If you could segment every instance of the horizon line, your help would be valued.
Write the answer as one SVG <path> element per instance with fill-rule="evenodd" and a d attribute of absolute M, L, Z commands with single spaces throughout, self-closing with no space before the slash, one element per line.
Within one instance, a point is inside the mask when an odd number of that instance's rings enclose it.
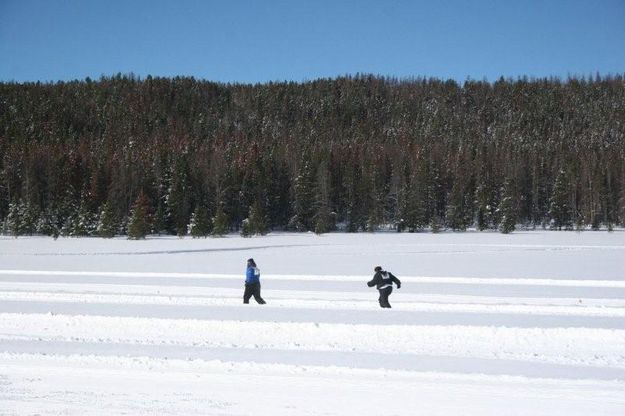
<path fill-rule="evenodd" d="M 598 70 L 588 74 L 568 73 L 566 77 L 559 75 L 546 75 L 540 76 L 525 74 L 519 74 L 515 76 L 500 75 L 496 79 L 490 80 L 485 76 L 480 79 L 468 76 L 461 80 L 456 78 L 431 75 L 395 75 L 360 72 L 340 74 L 332 76 L 321 76 L 314 78 L 304 78 L 300 80 L 288 79 L 273 79 L 261 81 L 225 81 L 212 79 L 201 76 L 184 74 L 172 75 L 139 74 L 131 72 L 118 72 L 110 75 L 102 74 L 96 79 L 89 76 L 82 78 L 77 78 L 38 80 L 28 80 L 18 81 L 14 79 L 0 80 L 0 84 L 7 84 L 28 85 L 33 84 L 54 85 L 74 83 L 81 83 L 98 82 L 117 79 L 128 79 L 141 82 L 151 79 L 163 80 L 190 79 L 201 82 L 231 86 L 259 86 L 277 84 L 306 84 L 321 81 L 334 81 L 344 79 L 357 79 L 373 78 L 378 80 L 391 81 L 399 83 L 405 83 L 429 81 L 438 81 L 446 83 L 452 81 L 459 85 L 469 82 L 486 83 L 493 85 L 498 82 L 528 82 L 553 81 L 567 83 L 571 81 L 590 81 L 588 82 L 625 79 L 625 73 L 615 72 L 602 73 Z"/>

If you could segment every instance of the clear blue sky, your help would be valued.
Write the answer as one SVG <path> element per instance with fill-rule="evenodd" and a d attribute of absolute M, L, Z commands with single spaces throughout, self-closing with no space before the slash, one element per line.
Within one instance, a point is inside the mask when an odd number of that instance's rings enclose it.
<path fill-rule="evenodd" d="M 385 0 L 373 1 L 279 0 L 175 1 L 149 0 L 0 0 L 0 81 L 66 80 L 133 72 L 142 77 L 149 74 L 161 76 L 190 75 L 200 78 L 228 82 L 263 82 L 271 80 L 306 80 L 361 72 L 401 77 L 418 76 L 451 78 L 462 81 L 466 78 L 496 80 L 499 76 L 512 77 L 526 75 L 531 77 L 580 75 L 625 73 L 625 0 L 441 0 L 419 1 Z"/>

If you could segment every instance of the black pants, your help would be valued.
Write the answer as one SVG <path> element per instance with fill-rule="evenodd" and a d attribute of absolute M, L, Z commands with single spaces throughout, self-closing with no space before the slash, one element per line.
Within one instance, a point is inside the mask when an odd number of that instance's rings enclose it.
<path fill-rule="evenodd" d="M 261 287 L 260 283 L 251 283 L 249 284 L 245 284 L 245 289 L 243 299 L 243 304 L 248 304 L 251 297 L 253 296 L 257 303 L 262 304 L 267 303 L 262 299 L 261 294 Z"/>
<path fill-rule="evenodd" d="M 388 299 L 390 295 L 392 292 L 392 287 L 389 286 L 389 287 L 382 289 L 379 290 L 379 301 L 380 307 L 385 308 L 391 308 L 391 306 Z"/>

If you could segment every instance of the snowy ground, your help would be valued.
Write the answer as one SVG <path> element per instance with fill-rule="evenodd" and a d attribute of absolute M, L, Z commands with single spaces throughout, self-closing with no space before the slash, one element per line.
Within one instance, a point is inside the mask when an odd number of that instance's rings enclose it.
<path fill-rule="evenodd" d="M 404 234 L 274 234 L 260 238 L 187 239 L 156 238 L 145 241 L 0 237 L 0 415 L 56 414 L 289 415 L 555 415 L 625 415 L 625 231 L 612 232 L 555 232 Z M 402 281 L 402 288 L 391 295 L 392 311 L 377 307 L 377 292 L 365 285 L 378 263 L 394 272 Z M 247 257 L 254 257 L 262 271 L 263 296 L 268 305 L 241 305 L 243 271 Z"/>

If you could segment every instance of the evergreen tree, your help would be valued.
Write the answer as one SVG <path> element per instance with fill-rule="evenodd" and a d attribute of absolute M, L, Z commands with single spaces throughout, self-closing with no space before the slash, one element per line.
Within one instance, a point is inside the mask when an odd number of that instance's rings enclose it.
<path fill-rule="evenodd" d="M 160 235 L 163 233 L 171 233 L 174 228 L 170 217 L 167 203 L 171 182 L 171 171 L 166 167 L 167 163 L 164 156 L 158 165 L 158 172 L 156 177 L 154 186 L 156 195 L 156 206 L 154 211 L 152 233 Z"/>
<path fill-rule="evenodd" d="M 16 237 L 23 235 L 23 226 L 22 213 L 21 211 L 23 208 L 22 204 L 13 202 L 9 204 L 9 208 L 8 213 L 6 220 L 6 227 L 9 234 Z"/>
<path fill-rule="evenodd" d="M 260 201 L 256 200 L 250 209 L 249 218 L 248 216 L 250 232 L 255 235 L 263 235 L 267 234 L 268 230 L 267 221 L 263 208 Z"/>
<path fill-rule="evenodd" d="M 618 200 L 618 204 L 617 215 L 619 219 L 619 221 L 618 221 L 622 227 L 625 227 L 625 178 L 623 178 L 622 182 L 622 186 L 619 195 Z"/>
<path fill-rule="evenodd" d="M 119 222 L 116 234 L 121 235 L 128 235 L 128 230 L 130 219 L 128 215 L 124 215 Z"/>
<path fill-rule="evenodd" d="M 321 234 L 326 233 L 335 229 L 335 214 L 331 211 L 330 204 L 330 189 L 328 168 L 326 163 L 323 163 L 319 166 L 318 171 L 316 185 L 316 204 L 315 202 L 316 212 L 314 218 L 314 232 L 317 234 Z"/>
<path fill-rule="evenodd" d="M 597 231 L 601 229 L 602 218 L 605 222 L 605 215 L 602 217 L 602 210 L 603 194 L 603 185 L 599 178 L 602 175 L 598 172 L 594 172 L 591 182 L 591 191 L 590 216 L 590 223 L 592 231 Z M 583 214 L 577 210 L 578 206 L 572 205 L 572 214 L 576 223 L 581 220 L 577 218 L 582 217 L 583 222 Z"/>
<path fill-rule="evenodd" d="M 397 230 L 407 229 L 410 232 L 423 230 L 427 225 L 429 221 L 428 205 L 430 196 L 427 172 L 423 163 L 419 163 L 416 169 L 416 172 L 408 177 L 400 192 L 399 215 L 400 213 L 401 223 Z"/>
<path fill-rule="evenodd" d="M 252 236 L 253 234 L 250 223 L 249 218 L 245 218 L 242 222 L 241 224 L 240 231 L 240 235 L 247 238 Z"/>
<path fill-rule="evenodd" d="M 368 179 L 367 187 L 369 190 L 368 207 L 368 216 L 366 226 L 366 230 L 370 232 L 374 232 L 383 224 L 386 205 L 386 197 L 388 193 L 388 187 L 385 181 L 385 173 L 379 163 L 373 162 L 366 168 Z M 363 188 L 362 192 L 366 192 Z"/>
<path fill-rule="evenodd" d="M 115 236 L 118 226 L 116 223 L 115 217 L 111 205 L 107 202 L 102 206 L 97 227 L 97 234 L 102 237 L 107 238 L 111 238 Z"/>
<path fill-rule="evenodd" d="M 154 215 L 153 228 L 153 233 L 160 235 L 165 232 L 166 233 L 168 228 L 167 213 L 166 206 L 165 197 L 159 197 Z"/>
<path fill-rule="evenodd" d="M 315 213 L 314 172 L 310 162 L 306 160 L 302 164 L 294 182 L 294 209 L 295 215 L 290 222 L 292 227 L 300 231 L 307 231 L 312 229 L 313 220 Z"/>
<path fill-rule="evenodd" d="M 188 173 L 188 165 L 186 159 L 186 155 L 181 155 L 175 164 L 172 180 L 166 200 L 168 211 L 168 215 L 171 220 L 174 232 L 180 236 L 186 235 L 190 216 L 190 187 Z"/>
<path fill-rule="evenodd" d="M 60 234 L 65 237 L 72 236 L 75 228 L 75 225 L 77 221 L 77 213 L 70 213 L 69 216 L 65 217 L 65 218 L 60 229 Z"/>
<path fill-rule="evenodd" d="M 7 233 L 16 237 L 22 235 L 33 235 L 37 230 L 37 214 L 30 204 L 20 201 L 9 204 L 8 210 L 8 214 L 5 220 L 6 224 L 5 227 Z"/>
<path fill-rule="evenodd" d="M 435 215 L 431 217 L 430 228 L 432 232 L 433 233 L 438 233 L 440 232 L 442 227 L 443 221 L 440 217 L 439 217 Z"/>
<path fill-rule="evenodd" d="M 363 178 L 362 166 L 358 164 L 354 164 L 344 177 L 344 188 L 346 192 L 346 213 L 345 218 L 347 222 L 347 232 L 357 232 L 361 230 L 365 230 L 367 226 L 367 214 L 368 208 L 365 201 L 366 197 L 370 194 L 370 189 L 366 186 L 366 182 Z"/>
<path fill-rule="evenodd" d="M 206 237 L 210 234 L 211 230 L 211 223 L 208 212 L 205 205 L 201 204 L 198 204 L 195 209 L 191 217 L 189 228 L 189 233 L 193 238 Z"/>
<path fill-rule="evenodd" d="M 315 217 L 315 227 L 314 232 L 317 234 L 323 234 L 332 231 L 336 228 L 336 214 L 330 211 L 328 206 L 324 205 L 319 208 Z"/>
<path fill-rule="evenodd" d="M 211 235 L 217 237 L 226 235 L 229 232 L 228 219 L 222 207 L 218 204 L 217 210 L 215 215 L 212 219 L 212 230 Z"/>
<path fill-rule="evenodd" d="M 398 211 L 399 219 L 397 225 L 398 232 L 400 232 L 406 229 L 410 232 L 414 232 L 417 228 L 418 221 L 418 214 L 417 209 L 418 203 L 416 194 L 408 178 L 401 188 L 399 194 L 399 207 Z"/>
<path fill-rule="evenodd" d="M 613 182 L 608 174 L 602 174 L 603 180 L 601 186 L 600 198 L 603 216 L 603 221 L 608 231 L 613 231 L 613 227 L 617 220 L 618 199 L 615 191 Z"/>
<path fill-rule="evenodd" d="M 60 234 L 60 229 L 58 225 L 58 219 L 55 210 L 49 208 L 41 213 L 37 225 L 37 233 L 42 235 L 51 236 L 57 239 Z"/>
<path fill-rule="evenodd" d="M 143 191 L 142 191 L 137 198 L 132 208 L 128 225 L 128 239 L 144 239 L 150 230 L 149 203 L 147 197 Z"/>
<path fill-rule="evenodd" d="M 400 188 L 401 176 L 399 175 L 394 170 L 390 176 L 388 186 L 389 190 L 385 198 L 385 211 L 384 216 L 387 223 L 394 227 L 396 231 L 401 232 L 399 225 L 399 220 L 400 216 L 399 211 Z"/>
<path fill-rule="evenodd" d="M 22 234 L 27 235 L 33 235 L 36 231 L 39 214 L 33 204 L 28 203 L 24 203 L 20 209 L 21 213 L 21 230 Z"/>
<path fill-rule="evenodd" d="M 459 230 L 464 231 L 472 224 L 473 216 L 473 197 L 474 193 L 471 189 L 470 183 L 471 178 L 467 171 L 468 161 L 458 155 L 455 161 L 455 167 L 453 173 L 452 187 L 447 197 L 445 211 L 445 222 L 447 227 L 455 231 Z"/>
<path fill-rule="evenodd" d="M 487 186 L 484 182 L 479 182 L 475 191 L 475 196 L 476 218 L 475 222 L 478 230 L 481 231 L 492 228 L 494 222 L 492 197 L 491 196 Z"/>
<path fill-rule="evenodd" d="M 501 216 L 501 220 L 499 224 L 499 228 L 500 232 L 506 234 L 510 233 L 515 230 L 517 218 L 515 205 L 510 184 L 506 180 L 506 183 L 502 192 L 503 197 L 500 206 Z"/>
<path fill-rule="evenodd" d="M 575 223 L 575 230 L 578 231 L 584 231 L 586 228 L 586 224 L 583 214 L 582 216 L 579 212 L 576 214 Z M 592 222 L 592 226 L 591 226 L 593 230 L 597 230 L 599 229 L 599 225 L 598 220 L 596 220 Z M 598 217 L 593 217 L 591 218 L 595 219 Z"/>
<path fill-rule="evenodd" d="M 571 198 L 571 192 L 567 174 L 564 170 L 560 170 L 556 178 L 551 197 L 549 213 L 551 220 L 551 228 L 561 230 L 563 226 L 566 229 L 570 229 L 572 225 L 572 211 L 570 202 Z"/>
<path fill-rule="evenodd" d="M 455 231 L 459 230 L 464 231 L 471 223 L 470 198 L 468 198 L 468 194 L 460 184 L 457 179 L 452 187 L 452 188 L 446 208 L 445 217 L 445 224 L 451 229 Z"/>
<path fill-rule="evenodd" d="M 74 221 L 73 228 L 71 231 L 71 236 L 89 236 L 95 234 L 97 227 L 97 223 L 96 216 L 89 210 L 88 205 L 85 198 L 81 198 L 81 202 L 79 210 L 76 216 Z"/>
<path fill-rule="evenodd" d="M 380 213 L 374 210 L 373 212 L 370 212 L 366 225 L 366 231 L 370 232 L 372 233 L 376 231 L 380 225 L 379 214 Z"/>
<path fill-rule="evenodd" d="M 74 199 L 72 195 L 73 191 L 70 190 L 69 189 L 58 208 L 58 220 L 60 224 L 60 231 L 61 235 L 65 236 L 69 236 L 73 235 L 74 230 L 76 226 L 78 216 L 78 212 L 79 208 Z"/>
<path fill-rule="evenodd" d="M 292 208 L 291 199 L 291 194 L 292 188 L 291 179 L 285 162 L 281 161 L 273 160 L 270 167 L 270 179 L 268 184 L 267 199 L 268 199 L 267 214 L 269 218 L 269 226 L 272 228 L 283 228 L 288 224 Z"/>

